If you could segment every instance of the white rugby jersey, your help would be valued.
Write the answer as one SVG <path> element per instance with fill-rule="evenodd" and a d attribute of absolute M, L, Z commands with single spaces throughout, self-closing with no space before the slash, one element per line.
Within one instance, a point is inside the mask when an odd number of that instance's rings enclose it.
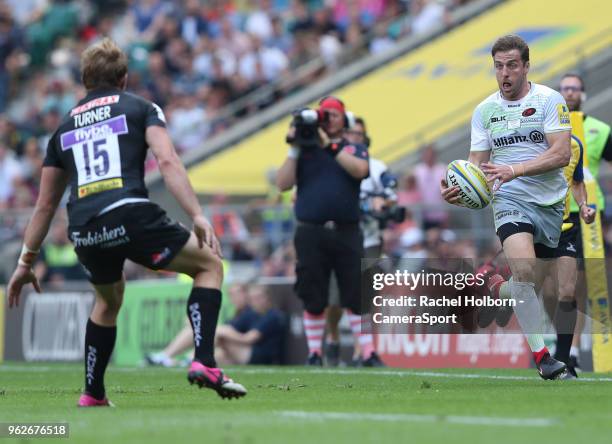
<path fill-rule="evenodd" d="M 473 113 L 471 125 L 471 151 L 491 151 L 491 162 L 497 164 L 516 164 L 534 159 L 549 148 L 545 134 L 571 130 L 569 110 L 563 97 L 556 91 L 544 85 L 531 83 L 531 89 L 525 97 L 516 101 L 506 101 L 498 90 L 478 105 Z M 563 175 L 563 167 L 539 175 L 520 177 L 502 185 L 496 194 L 501 197 L 507 196 L 545 206 L 552 205 L 564 200 L 567 190 L 567 184 Z"/>

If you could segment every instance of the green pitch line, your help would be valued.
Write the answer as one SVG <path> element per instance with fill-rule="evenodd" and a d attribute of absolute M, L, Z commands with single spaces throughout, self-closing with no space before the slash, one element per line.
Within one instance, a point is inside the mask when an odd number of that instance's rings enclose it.
<path fill-rule="evenodd" d="M 579 381 L 543 381 L 536 376 L 534 370 L 405 370 L 393 369 L 371 370 L 350 369 L 313 371 L 297 367 L 243 367 L 227 369 L 229 375 L 246 386 L 250 393 L 242 400 L 223 401 L 212 391 L 198 389 L 186 383 L 186 369 L 131 369 L 111 367 L 106 379 L 109 398 L 117 405 L 115 409 L 77 409 L 75 405 L 82 385 L 81 365 L 51 364 L 0 365 L 0 422 L 68 422 L 70 426 L 70 442 L 97 443 L 180 443 L 189 441 L 212 443 L 359 443 L 364 442 L 465 443 L 568 442 L 608 443 L 612 432 L 612 375 L 585 375 Z"/>

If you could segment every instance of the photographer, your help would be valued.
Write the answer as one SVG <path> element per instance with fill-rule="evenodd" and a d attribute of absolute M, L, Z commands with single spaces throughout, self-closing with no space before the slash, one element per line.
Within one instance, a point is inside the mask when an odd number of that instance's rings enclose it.
<path fill-rule="evenodd" d="M 388 170 L 386 164 L 378 159 L 370 158 L 370 176 L 362 181 L 360 187 L 360 206 L 361 210 L 360 225 L 363 237 L 364 257 L 376 259 L 381 257 L 383 249 L 382 231 L 389 222 L 402 222 L 405 215 L 405 208 L 397 206 L 397 180 Z M 336 282 L 333 277 L 330 289 L 330 304 L 326 312 L 327 329 L 325 337 L 325 360 L 327 366 L 337 366 L 339 362 L 340 352 L 338 324 L 342 316 L 342 309 L 338 306 L 337 287 Z M 345 137 L 354 144 L 364 144 L 369 150 L 371 141 L 367 133 L 365 122 L 361 117 L 357 117 L 353 126 L 345 131 Z M 358 366 L 373 367 L 385 366 L 376 353 L 367 352 L 363 354 L 359 342 L 354 342 L 353 364 Z M 352 330 L 356 327 L 363 327 L 361 318 L 352 314 L 347 309 L 347 314 Z M 363 335 L 360 342 L 373 343 L 371 335 Z"/>
<path fill-rule="evenodd" d="M 336 97 L 325 97 L 320 101 L 318 110 L 303 110 L 296 113 L 286 138 L 291 145 L 287 158 L 277 173 L 277 185 L 282 192 L 297 185 L 297 196 L 295 207 L 297 226 L 295 237 L 297 260 L 296 272 L 297 276 L 296 290 L 305 307 L 304 324 L 309 350 L 308 365 L 322 365 L 321 353 L 323 332 L 325 325 L 324 311 L 328 303 L 329 283 L 332 269 L 338 280 L 341 305 L 357 315 L 361 315 L 360 292 L 360 261 L 363 252 L 361 232 L 359 228 L 359 197 L 361 180 L 369 175 L 368 150 L 364 145 L 351 143 L 343 137 L 344 130 L 348 128 L 349 121 L 344 104 Z"/>

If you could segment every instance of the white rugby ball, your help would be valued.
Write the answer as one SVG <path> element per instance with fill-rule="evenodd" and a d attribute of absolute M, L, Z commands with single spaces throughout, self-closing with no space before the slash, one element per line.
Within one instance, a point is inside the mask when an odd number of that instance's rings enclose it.
<path fill-rule="evenodd" d="M 481 209 L 486 207 L 490 202 L 492 198 L 492 194 L 487 182 L 485 174 L 476 166 L 470 162 L 465 160 L 455 160 L 448 165 L 446 175 L 446 181 L 449 187 L 454 186 L 459 186 L 459 200 L 461 205 L 471 209 Z"/>

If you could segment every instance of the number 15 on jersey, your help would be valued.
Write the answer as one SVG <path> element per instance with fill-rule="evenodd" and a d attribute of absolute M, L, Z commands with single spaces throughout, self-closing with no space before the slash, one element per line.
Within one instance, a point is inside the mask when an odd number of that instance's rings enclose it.
<path fill-rule="evenodd" d="M 61 139 L 62 150 L 72 150 L 78 177 L 78 197 L 84 197 L 91 194 L 109 189 L 122 188 L 121 169 L 121 162 L 118 136 L 127 133 L 127 123 L 124 114 L 96 124 L 81 128 L 62 134 Z"/>

